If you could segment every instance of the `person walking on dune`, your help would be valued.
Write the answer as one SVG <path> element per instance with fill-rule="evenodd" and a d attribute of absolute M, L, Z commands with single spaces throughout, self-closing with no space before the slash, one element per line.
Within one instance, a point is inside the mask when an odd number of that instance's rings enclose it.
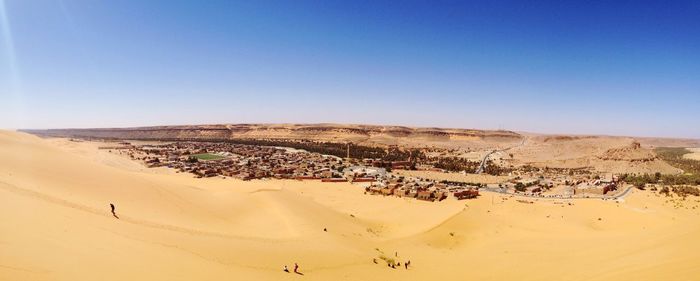
<path fill-rule="evenodd" d="M 294 273 L 298 273 L 297 274 L 299 273 L 298 268 L 299 270 L 299 267 L 297 263 L 295 263 L 294 266 Z"/>
<path fill-rule="evenodd" d="M 120 218 L 116 215 L 115 210 L 115 205 L 111 203 L 110 202 L 111 212 L 115 218 L 119 219 Z"/>

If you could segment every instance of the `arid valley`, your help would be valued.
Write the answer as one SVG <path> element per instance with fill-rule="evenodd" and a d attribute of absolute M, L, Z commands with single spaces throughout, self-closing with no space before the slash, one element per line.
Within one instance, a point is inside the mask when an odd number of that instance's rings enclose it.
<path fill-rule="evenodd" d="M 660 158 L 652 147 L 663 141 L 613 137 L 527 136 L 511 132 L 489 132 L 473 130 L 470 135 L 450 136 L 450 130 L 405 128 L 402 135 L 385 136 L 372 145 L 386 149 L 417 149 L 438 157 L 457 157 L 476 160 L 498 149 L 489 164 L 510 168 L 480 174 L 449 171 L 433 167 L 438 162 L 425 160 L 406 168 L 366 164 L 359 159 L 331 156 L 347 167 L 354 162 L 367 170 L 382 169 L 385 174 L 363 175 L 376 180 L 353 182 L 348 172 L 331 178 L 346 180 L 326 181 L 304 177 L 276 179 L 273 175 L 242 179 L 233 176 L 197 174 L 162 165 L 148 165 L 148 157 L 159 157 L 164 163 L 169 156 L 143 152 L 182 142 L 206 148 L 206 133 L 192 128 L 188 136 L 115 134 L 110 136 L 94 135 L 94 130 L 35 132 L 45 137 L 12 131 L 0 132 L 0 216 L 3 223 L 0 232 L 0 276 L 5 280 L 431 280 L 694 280 L 700 273 L 696 263 L 700 256 L 700 196 L 679 192 L 660 192 L 664 184 L 659 181 L 637 188 L 617 177 L 623 174 L 659 173 L 671 176 L 685 173 Z M 248 138 L 297 140 L 302 139 L 356 144 L 350 150 L 368 144 L 356 135 L 381 138 L 349 125 L 324 125 L 301 136 L 288 133 L 306 125 L 275 125 L 275 134 L 259 135 L 272 129 L 248 130 Z M 578 188 L 564 185 L 561 177 L 579 178 L 589 189 L 604 188 L 592 182 L 598 176 L 615 175 L 617 189 L 604 193 L 575 193 Z M 391 193 L 372 195 L 370 187 L 381 183 L 384 190 L 393 184 L 392 193 L 415 184 L 419 192 L 444 186 L 446 195 L 420 199 Z M 479 191 L 476 198 L 461 200 L 448 193 L 452 185 Z M 223 156 L 215 159 L 200 158 L 199 164 L 238 159 L 232 154 L 219 154 L 211 149 L 205 153 Z M 533 178 L 540 181 L 518 192 L 515 184 Z M 291 270 L 296 262 L 299 274 L 282 272 L 285 265 Z M 306 153 L 313 160 L 315 153 L 274 150 L 278 153 Z M 418 136 L 424 140 L 411 136 L 414 131 L 432 131 Z M 681 145 L 691 147 L 698 144 L 686 139 Z M 249 144 L 230 147 L 234 149 L 257 147 Z M 389 174 L 403 178 L 398 183 Z M 114 204 L 116 213 L 110 213 L 110 204 Z"/>
<path fill-rule="evenodd" d="M 338 281 L 628 281 L 700 281 L 700 1 L 557 1 L 471 0 L 463 1 L 153 0 L 90 1 L 80 0 L 0 0 L 0 281 L 277 281 L 281 280 Z"/>

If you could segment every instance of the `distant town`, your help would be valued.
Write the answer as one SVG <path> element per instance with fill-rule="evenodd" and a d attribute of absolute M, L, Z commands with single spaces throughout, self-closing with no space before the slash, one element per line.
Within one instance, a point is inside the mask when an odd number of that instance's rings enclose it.
<path fill-rule="evenodd" d="M 366 194 L 386 196 L 408 197 L 426 201 L 458 200 L 477 198 L 480 191 L 495 192 L 533 198 L 613 198 L 624 193 L 620 176 L 611 174 L 594 174 L 587 170 L 573 169 L 542 169 L 526 166 L 515 169 L 503 169 L 485 158 L 483 163 L 445 158 L 434 159 L 425 156 L 425 150 L 404 151 L 396 147 L 390 161 L 385 157 L 393 153 L 387 152 L 382 158 L 364 158 L 360 159 L 349 157 L 357 154 L 353 149 L 368 149 L 363 147 L 346 145 L 346 157 L 318 153 L 296 148 L 256 144 L 252 140 L 247 143 L 184 141 L 139 144 L 121 140 L 99 148 L 124 155 L 134 160 L 140 161 L 148 167 L 168 167 L 180 173 L 189 173 L 198 178 L 219 177 L 243 180 L 268 179 L 290 179 L 304 181 L 319 181 L 327 183 L 347 182 L 363 184 Z M 464 169 L 461 173 L 473 172 L 485 164 L 489 173 L 507 177 L 501 183 L 488 183 L 441 180 L 429 177 L 405 176 L 396 172 L 403 170 L 425 171 L 432 174 L 453 173 L 460 168 Z"/>

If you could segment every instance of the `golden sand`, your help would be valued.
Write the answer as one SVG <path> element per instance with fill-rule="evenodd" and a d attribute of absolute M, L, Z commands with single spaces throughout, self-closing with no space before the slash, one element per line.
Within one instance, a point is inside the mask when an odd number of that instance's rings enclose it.
<path fill-rule="evenodd" d="M 697 197 L 690 197 L 680 204 L 649 192 L 635 191 L 622 202 L 591 200 L 562 201 L 542 200 L 526 205 L 513 198 L 486 193 L 476 200 L 429 203 L 410 199 L 364 195 L 361 186 L 350 184 L 267 180 L 246 182 L 221 178 L 199 179 L 161 169 L 147 170 L 120 156 L 97 150 L 96 144 L 43 139 L 20 133 L 0 130 L 0 280 L 382 280 L 697 280 L 700 276 L 700 222 L 700 209 Z M 412 265 L 407 271 L 372 262 L 382 254 L 402 262 L 410 258 Z M 303 276 L 282 271 L 283 264 L 293 268 L 294 261 L 300 264 Z M 109 203 L 114 203 L 120 219 L 112 218 Z"/>

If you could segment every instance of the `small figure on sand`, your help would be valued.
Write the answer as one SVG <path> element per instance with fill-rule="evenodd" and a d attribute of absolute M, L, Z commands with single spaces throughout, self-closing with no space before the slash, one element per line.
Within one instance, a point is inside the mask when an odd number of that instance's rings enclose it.
<path fill-rule="evenodd" d="M 294 272 L 298 274 L 300 272 L 298 271 L 299 267 L 297 263 L 295 263 L 294 266 Z"/>
<path fill-rule="evenodd" d="M 283 270 L 285 272 L 289 273 L 289 271 L 287 265 L 284 265 Z"/>
<path fill-rule="evenodd" d="M 111 212 L 115 218 L 119 219 L 120 218 L 116 215 L 115 210 L 115 205 L 111 203 L 110 202 Z"/>
<path fill-rule="evenodd" d="M 405 261 L 405 268 L 408 269 L 408 266 L 409 268 L 411 262 L 410 261 L 409 259 L 406 263 Z"/>
<path fill-rule="evenodd" d="M 324 228 L 323 231 L 326 232 L 327 232 L 327 228 Z"/>

